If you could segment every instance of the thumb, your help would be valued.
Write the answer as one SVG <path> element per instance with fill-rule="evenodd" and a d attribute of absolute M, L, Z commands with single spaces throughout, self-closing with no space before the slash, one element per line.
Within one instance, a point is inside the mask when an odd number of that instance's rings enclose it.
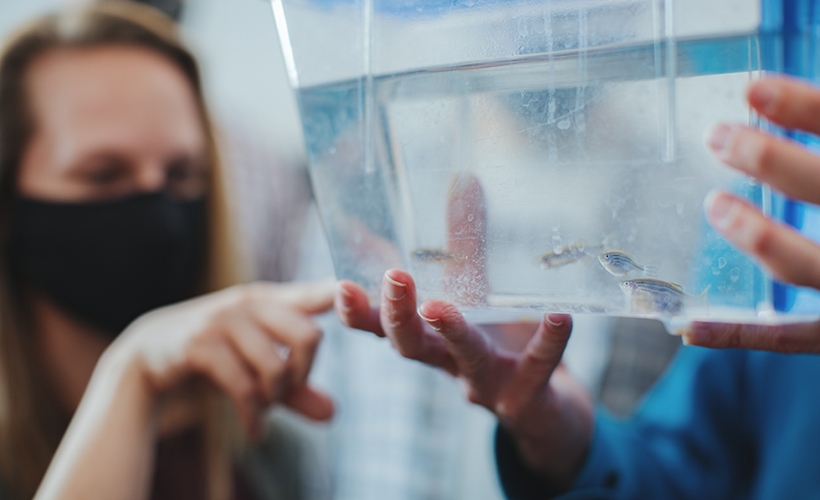
<path fill-rule="evenodd" d="M 284 399 L 284 404 L 299 413 L 311 419 L 321 421 L 330 419 L 334 413 L 334 404 L 330 396 L 306 384 L 303 384 L 292 389 Z"/>
<path fill-rule="evenodd" d="M 530 341 L 523 352 L 517 367 L 514 386 L 518 388 L 517 392 L 519 397 L 523 401 L 530 401 L 546 385 L 561 360 L 572 330 L 572 320 L 569 315 L 557 314 L 550 314 L 544 316 L 535 334 Z"/>
<path fill-rule="evenodd" d="M 684 344 L 720 349 L 727 348 L 736 348 L 768 351 L 786 353 L 820 353 L 820 321 L 813 322 L 784 324 L 779 325 L 694 322 L 687 328 L 679 332 L 683 335 Z"/>

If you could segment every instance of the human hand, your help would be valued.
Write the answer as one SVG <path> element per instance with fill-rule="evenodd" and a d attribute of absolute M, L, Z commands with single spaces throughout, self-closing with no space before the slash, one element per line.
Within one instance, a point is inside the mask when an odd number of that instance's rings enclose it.
<path fill-rule="evenodd" d="M 306 381 L 322 333 L 310 316 L 330 309 L 333 299 L 333 286 L 329 284 L 278 284 L 260 283 L 241 285 L 147 313 L 132 323 L 112 345 L 104 356 L 135 366 L 151 397 L 155 402 L 194 381 L 204 379 L 229 396 L 236 408 L 248 433 L 254 437 L 260 434 L 260 418 L 262 410 L 279 401 L 312 419 L 328 419 L 333 413 L 332 401 L 327 396 L 308 385 Z"/>
<path fill-rule="evenodd" d="M 746 202 L 725 192 L 713 192 L 705 200 L 705 210 L 710 224 L 736 247 L 749 254 L 770 272 L 776 280 L 820 289 L 820 246 L 802 236 L 792 228 L 772 221 Z M 820 157 L 801 146 L 787 140 L 776 138 L 755 129 L 721 124 L 715 128 L 709 141 L 710 147 L 725 164 L 770 185 L 787 196 L 820 205 Z M 686 344 L 718 348 L 743 348 L 787 352 L 820 352 L 820 322 L 778 325 L 738 325 L 719 323 L 695 322 L 682 332 Z M 820 91 L 809 85 L 789 78 L 779 77 L 756 81 L 748 88 L 747 101 L 760 115 L 784 127 L 820 134 Z"/>
<path fill-rule="evenodd" d="M 547 482 L 559 490 L 568 488 L 582 465 L 591 435 L 593 405 L 590 396 L 564 369 L 560 361 L 572 328 L 570 315 L 552 314 L 544 317 L 533 336 L 520 354 L 499 349 L 481 328 L 466 322 L 455 306 L 443 300 L 427 300 L 417 309 L 415 284 L 408 273 L 394 269 L 386 272 L 382 282 L 381 307 L 370 308 L 365 289 L 350 281 L 340 281 L 336 295 L 336 308 L 342 322 L 350 327 L 372 332 L 381 337 L 388 337 L 395 348 L 404 356 L 445 370 L 463 381 L 469 401 L 487 408 L 498 416 L 500 423 L 513 435 L 522 459 Z"/>

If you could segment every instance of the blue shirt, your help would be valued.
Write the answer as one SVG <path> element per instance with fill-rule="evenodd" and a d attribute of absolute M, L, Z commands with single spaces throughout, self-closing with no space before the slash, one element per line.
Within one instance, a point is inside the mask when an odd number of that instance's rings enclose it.
<path fill-rule="evenodd" d="M 727 499 L 820 498 L 820 356 L 779 354 L 736 350 L 719 351 L 693 347 L 682 348 L 676 362 L 645 401 L 640 411 L 631 420 L 619 421 L 600 410 L 586 461 L 569 494 L 559 498 L 666 499 Z M 551 492 L 525 471 L 515 455 L 509 436 L 500 429 L 496 441 L 498 466 L 505 492 L 512 499 L 549 498 Z"/>

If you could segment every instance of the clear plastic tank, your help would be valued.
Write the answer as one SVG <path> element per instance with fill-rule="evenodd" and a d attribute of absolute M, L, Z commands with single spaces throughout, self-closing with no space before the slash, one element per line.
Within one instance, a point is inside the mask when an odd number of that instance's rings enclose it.
<path fill-rule="evenodd" d="M 564 0 L 542 1 L 486 0 L 273 0 L 273 5 L 291 82 L 298 94 L 313 185 L 330 244 L 337 277 L 357 281 L 377 298 L 383 272 L 393 266 L 408 270 L 416 279 L 420 297 L 450 299 L 480 322 L 544 311 L 656 316 L 664 319 L 698 317 L 747 321 L 774 310 L 772 282 L 747 257 L 735 250 L 706 224 L 702 207 L 706 193 L 716 187 L 732 191 L 771 212 L 773 199 L 767 188 L 720 165 L 705 148 L 704 135 L 716 121 L 758 125 L 743 99 L 746 84 L 771 66 L 769 51 L 780 35 L 761 32 L 761 9 L 756 0 Z"/>

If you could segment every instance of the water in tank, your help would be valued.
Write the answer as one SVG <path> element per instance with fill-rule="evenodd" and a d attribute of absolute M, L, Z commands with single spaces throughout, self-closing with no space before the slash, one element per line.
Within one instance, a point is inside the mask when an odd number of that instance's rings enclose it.
<path fill-rule="evenodd" d="M 384 270 L 401 267 L 415 276 L 420 299 L 441 298 L 452 301 L 477 322 L 498 322 L 546 311 L 641 316 L 752 321 L 773 311 L 779 296 L 769 276 L 711 229 L 703 216 L 703 199 L 714 188 L 729 190 L 776 216 L 785 204 L 766 187 L 721 165 L 707 150 L 703 137 L 716 122 L 732 122 L 771 129 L 749 110 L 743 98 L 748 81 L 785 68 L 783 23 L 766 26 L 780 3 L 749 0 L 338 0 L 273 0 L 273 7 L 291 82 L 298 95 L 312 182 L 339 278 L 355 280 L 377 298 Z"/>

